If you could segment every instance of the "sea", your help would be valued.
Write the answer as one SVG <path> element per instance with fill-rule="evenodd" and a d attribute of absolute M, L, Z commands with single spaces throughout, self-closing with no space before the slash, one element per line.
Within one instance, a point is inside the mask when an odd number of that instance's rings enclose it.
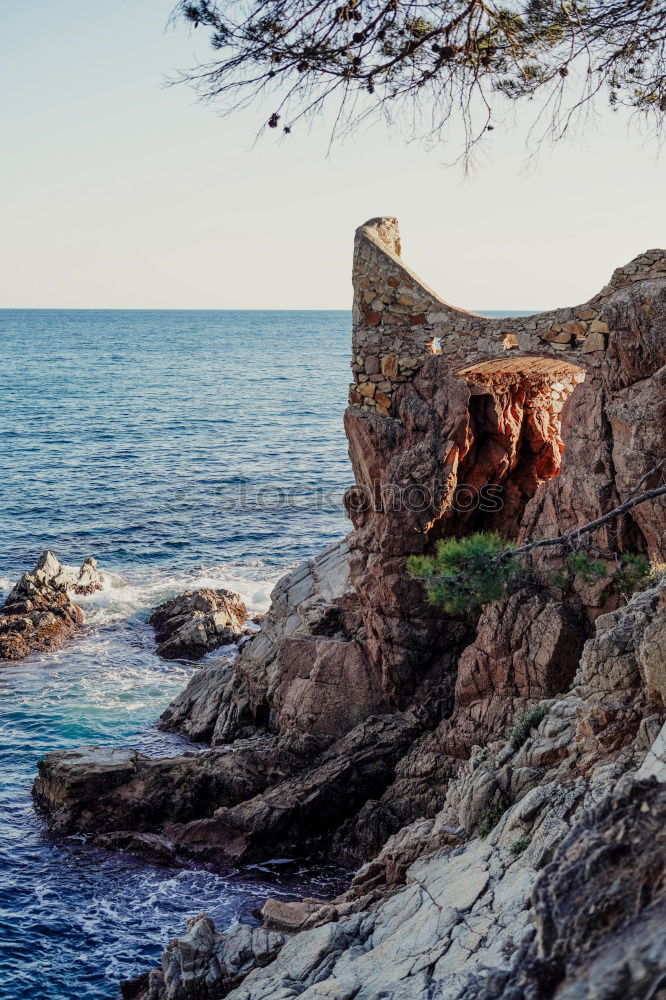
<path fill-rule="evenodd" d="M 268 896 L 326 895 L 339 887 L 341 873 L 312 859 L 275 858 L 262 865 L 221 873 L 156 865 L 121 853 L 101 850 L 80 836 L 54 837 L 32 804 L 31 789 L 38 761 L 52 750 L 90 745 L 133 746 L 158 757 L 193 749 L 179 736 L 160 732 L 155 721 L 197 667 L 157 658 L 147 616 L 158 603 L 189 588 L 225 586 L 238 591 L 253 612 L 266 610 L 273 585 L 288 570 L 349 530 L 341 498 L 352 479 L 342 421 L 349 381 L 351 317 L 348 311 L 180 311 L 0 310 L 0 601 L 47 547 L 69 566 L 93 555 L 106 575 L 106 589 L 78 600 L 87 615 L 83 628 L 62 650 L 0 666 L 0 1000 L 118 1000 L 120 982 L 159 963 L 159 954 L 191 915 L 206 911 L 221 929 L 252 915 Z"/>

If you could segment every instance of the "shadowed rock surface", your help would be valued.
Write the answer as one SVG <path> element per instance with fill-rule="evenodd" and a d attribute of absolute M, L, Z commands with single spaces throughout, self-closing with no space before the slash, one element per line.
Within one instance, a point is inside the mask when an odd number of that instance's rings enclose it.
<path fill-rule="evenodd" d="M 70 594 L 87 594 L 103 588 L 103 579 L 93 558 L 86 559 L 78 571 L 63 566 L 51 551 L 45 549 L 32 571 L 23 574 L 8 596 L 0 611 L 0 660 L 19 660 L 33 652 L 58 649 L 69 638 L 83 621 L 83 612 L 71 599 Z"/>

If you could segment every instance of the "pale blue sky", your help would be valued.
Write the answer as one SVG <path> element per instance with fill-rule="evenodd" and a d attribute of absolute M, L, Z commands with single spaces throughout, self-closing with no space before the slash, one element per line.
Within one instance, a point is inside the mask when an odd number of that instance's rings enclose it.
<path fill-rule="evenodd" d="M 164 31 L 173 0 L 25 0 L 20 4 L 0 0 L 2 238 L 0 242 L 0 307 L 257 308 L 348 308 L 352 239 L 355 226 L 376 214 L 393 214 L 400 218 L 405 259 L 443 296 L 458 306 L 483 309 L 544 308 L 584 300 L 606 282 L 613 268 L 646 249 L 664 244 L 666 208 L 663 192 L 666 160 L 615 116 L 605 112 L 587 137 L 542 153 L 536 168 L 527 174 L 520 132 L 497 130 L 481 164 L 471 179 L 443 166 L 451 151 L 428 152 L 379 126 L 336 147 L 327 159 L 327 124 L 278 142 L 272 132 L 254 144 L 260 114 L 251 110 L 225 120 L 199 104 L 187 87 L 164 88 L 163 78 L 186 66 L 208 50 L 184 29 Z"/>

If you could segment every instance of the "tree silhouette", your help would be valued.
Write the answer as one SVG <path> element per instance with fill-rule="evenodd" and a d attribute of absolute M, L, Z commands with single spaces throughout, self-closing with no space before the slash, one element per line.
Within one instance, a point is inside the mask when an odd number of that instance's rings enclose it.
<path fill-rule="evenodd" d="M 337 109 L 334 132 L 348 131 L 378 113 L 405 126 L 407 116 L 412 134 L 434 141 L 442 140 L 450 123 L 463 125 L 462 155 L 469 155 L 477 143 L 503 119 L 509 105 L 529 103 L 534 137 L 560 139 L 584 109 L 596 107 L 602 98 L 641 117 L 652 132 L 660 133 L 666 111 L 666 4 L 663 0 L 563 2 L 548 0 L 498 3 L 485 0 L 260 0 L 230 0 L 225 4 L 208 0 L 180 0 L 172 16 L 208 33 L 215 54 L 212 60 L 180 75 L 195 85 L 202 98 L 219 102 L 223 110 L 232 111 L 260 98 L 265 125 L 289 133 L 297 123 L 315 115 L 332 102 Z"/>

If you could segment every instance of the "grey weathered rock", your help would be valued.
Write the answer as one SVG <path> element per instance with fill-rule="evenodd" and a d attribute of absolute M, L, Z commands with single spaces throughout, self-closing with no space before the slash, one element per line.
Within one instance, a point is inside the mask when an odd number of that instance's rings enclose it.
<path fill-rule="evenodd" d="M 161 969 L 148 974 L 148 997 L 165 993 L 174 1000 L 217 1000 L 226 996 L 233 987 L 238 984 L 251 969 L 268 964 L 277 954 L 284 941 L 281 934 L 238 924 L 224 934 L 217 933 L 213 921 L 202 914 L 189 920 L 187 933 L 176 941 L 163 955 Z"/>
<path fill-rule="evenodd" d="M 205 677 L 194 676 L 183 693 L 177 697 L 161 720 L 166 727 L 180 730 L 196 739 L 205 738 L 216 744 L 228 742 L 249 726 L 266 725 L 276 713 L 273 704 L 276 689 L 280 680 L 277 662 L 278 646 L 283 640 L 311 637 L 310 626 L 314 625 L 317 634 L 325 621 L 328 635 L 334 624 L 339 623 L 345 600 L 350 591 L 348 563 L 349 549 L 344 540 L 332 546 L 316 558 L 299 566 L 281 579 L 272 592 L 270 609 L 262 619 L 260 632 L 250 636 L 242 646 L 230 676 L 225 671 L 207 671 Z"/>
<path fill-rule="evenodd" d="M 155 627 L 158 654 L 166 659 L 187 659 L 196 660 L 222 646 L 236 643 L 243 634 L 243 627 L 247 619 L 247 610 L 239 595 L 226 589 L 208 589 L 204 588 L 179 595 L 160 605 L 152 613 L 148 621 Z"/>
<path fill-rule="evenodd" d="M 34 651 L 58 649 L 83 621 L 83 612 L 71 599 L 70 594 L 87 594 L 103 588 L 103 578 L 94 559 L 86 559 L 78 571 L 63 566 L 52 551 L 45 550 L 31 572 L 23 574 L 8 596 L 0 611 L 0 660 L 13 660 L 22 658 Z"/>
<path fill-rule="evenodd" d="M 229 699 L 228 690 L 233 682 L 234 673 L 231 659 L 224 659 L 204 666 L 193 674 L 184 690 L 178 695 L 161 716 L 160 724 L 164 729 L 180 731 L 194 741 L 210 742 L 219 718 L 228 704 Z"/>

